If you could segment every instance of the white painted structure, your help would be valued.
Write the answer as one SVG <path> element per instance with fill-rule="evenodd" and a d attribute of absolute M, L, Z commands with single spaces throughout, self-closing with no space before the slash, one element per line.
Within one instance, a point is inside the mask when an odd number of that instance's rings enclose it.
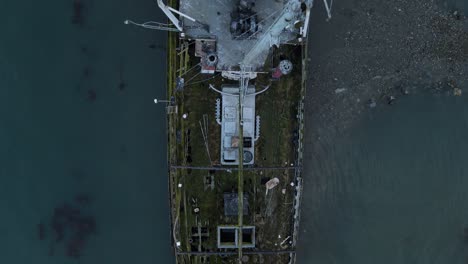
<path fill-rule="evenodd" d="M 254 164 L 255 129 L 256 118 L 255 117 L 255 90 L 254 86 L 249 86 L 243 101 L 242 113 L 243 121 L 243 127 L 242 125 L 244 139 L 239 138 L 239 88 L 232 86 L 226 86 L 222 88 L 222 97 L 221 140 L 221 165 L 239 165 L 239 144 L 244 144 L 243 151 L 244 149 L 244 165 L 249 165 Z"/>

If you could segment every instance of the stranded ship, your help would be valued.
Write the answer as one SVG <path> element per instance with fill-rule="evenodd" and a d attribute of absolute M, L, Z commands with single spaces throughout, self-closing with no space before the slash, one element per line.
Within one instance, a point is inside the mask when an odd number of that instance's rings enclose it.
<path fill-rule="evenodd" d="M 305 77 L 307 57 L 306 41 L 312 0 L 170 0 L 166 3 L 160 0 L 156 2 L 168 19 L 168 23 L 149 22 L 140 24 L 127 20 L 126 24 L 133 24 L 149 28 L 169 31 L 168 46 L 167 100 L 155 100 L 155 103 L 165 103 L 167 112 L 168 168 L 170 201 L 171 235 L 176 263 L 295 263 L 298 238 L 302 187 L 302 161 L 304 126 L 304 102 L 306 82 Z"/>

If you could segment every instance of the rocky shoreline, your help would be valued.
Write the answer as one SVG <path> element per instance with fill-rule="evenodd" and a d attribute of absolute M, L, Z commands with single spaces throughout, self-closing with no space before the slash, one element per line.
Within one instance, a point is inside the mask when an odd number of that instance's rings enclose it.
<path fill-rule="evenodd" d="M 444 10 L 434 2 L 425 0 L 401 1 L 366 0 L 364 1 L 335 1 L 333 9 L 333 19 L 327 22 L 322 1 L 316 1 L 309 36 L 309 69 L 306 108 L 308 113 L 306 121 L 306 142 L 310 143 L 324 135 L 330 136 L 335 133 L 344 133 L 361 116 L 362 111 L 371 111 L 380 107 L 397 107 L 398 101 L 404 97 L 420 93 L 433 93 L 451 96 L 463 96 L 463 87 L 468 87 L 468 20 L 461 10 Z"/>

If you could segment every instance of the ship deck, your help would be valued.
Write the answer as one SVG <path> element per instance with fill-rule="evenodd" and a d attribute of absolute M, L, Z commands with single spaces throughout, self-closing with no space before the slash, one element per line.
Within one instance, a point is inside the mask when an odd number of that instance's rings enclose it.
<path fill-rule="evenodd" d="M 199 74 L 199 69 L 187 72 L 182 68 L 189 69 L 199 63 L 199 58 L 187 55 L 194 53 L 194 45 L 178 39 L 174 33 L 170 42 L 169 55 L 169 68 L 178 70 L 169 73 L 169 97 L 174 96 L 176 111 L 168 116 L 168 156 L 170 172 L 171 209 L 173 241 L 178 263 L 238 263 L 237 248 L 218 248 L 218 226 L 238 226 L 238 216 L 226 213 L 225 195 L 238 193 L 238 167 L 220 166 L 221 127 L 216 121 L 216 100 L 222 96 L 209 88 L 209 83 L 219 88 L 224 84 L 238 85 L 237 83 L 224 79 L 219 75 Z M 255 166 L 243 166 L 243 194 L 248 205 L 247 212 L 243 217 L 243 226 L 255 226 L 255 247 L 242 249 L 245 263 L 287 263 L 294 257 L 295 243 L 295 222 L 297 215 L 297 194 L 299 190 L 297 179 L 300 169 L 298 162 L 300 127 L 300 105 L 302 94 L 302 46 L 282 46 L 268 57 L 265 67 L 266 72 L 279 63 L 279 56 L 289 58 L 294 64 L 293 72 L 277 81 L 273 81 L 270 89 L 256 97 L 256 115 L 261 115 L 261 125 L 260 138 L 255 144 Z M 270 75 L 260 74 L 252 83 L 257 87 L 257 91 L 262 89 L 270 82 Z M 180 75 L 186 81 L 182 91 L 175 89 L 175 77 Z M 275 177 L 279 179 L 279 184 L 267 193 L 265 183 Z M 179 50 L 176 54 L 175 47 L 188 46 L 187 52 Z"/>

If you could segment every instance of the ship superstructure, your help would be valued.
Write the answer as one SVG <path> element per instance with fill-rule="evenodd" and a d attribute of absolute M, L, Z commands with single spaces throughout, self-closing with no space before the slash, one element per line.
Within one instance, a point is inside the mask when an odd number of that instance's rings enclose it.
<path fill-rule="evenodd" d="M 240 73 L 240 67 L 245 66 L 250 74 L 258 71 L 262 71 L 265 61 L 273 46 L 278 47 L 289 42 L 301 42 L 306 37 L 309 17 L 312 0 L 220 0 L 216 1 L 198 0 L 180 0 L 177 14 L 181 14 L 180 20 L 171 15 L 175 9 L 165 6 L 162 0 L 158 0 L 159 5 L 181 32 L 181 37 L 191 40 L 195 40 L 198 47 L 196 55 L 201 58 L 202 69 L 206 70 L 212 68 L 228 77 L 233 78 Z M 256 76 L 251 74 L 251 78 Z"/>

